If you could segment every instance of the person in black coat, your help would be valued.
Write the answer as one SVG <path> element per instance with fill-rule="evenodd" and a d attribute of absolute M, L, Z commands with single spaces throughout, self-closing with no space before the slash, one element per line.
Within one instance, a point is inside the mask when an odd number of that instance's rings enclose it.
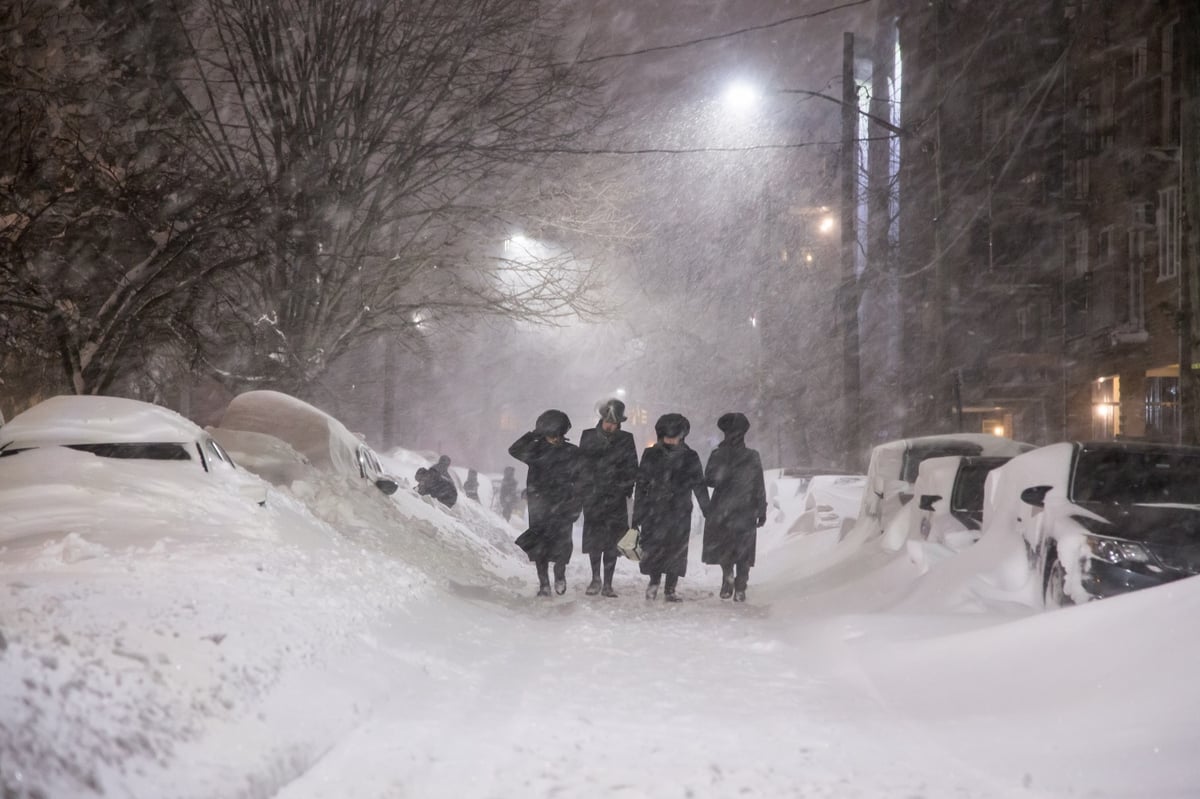
<path fill-rule="evenodd" d="M 502 516 L 507 523 L 519 500 L 517 488 L 518 484 L 515 476 L 515 467 L 507 466 L 504 471 L 499 490 L 499 502 Z"/>
<path fill-rule="evenodd" d="M 549 567 L 554 563 L 554 591 L 560 595 L 566 592 L 565 571 L 573 550 L 571 528 L 583 508 L 579 480 L 580 461 L 578 448 L 567 441 L 565 436 L 571 425 L 566 413 L 552 408 L 538 417 L 534 430 L 526 433 L 510 446 L 509 455 L 528 465 L 526 489 L 529 528 L 516 541 L 536 565 L 539 582 L 538 596 L 550 596 Z"/>
<path fill-rule="evenodd" d="M 448 456 L 442 455 L 434 466 L 427 469 L 418 469 L 416 476 L 418 493 L 422 495 L 430 495 L 448 507 L 453 507 L 457 500 L 457 489 L 449 473 L 450 460 Z"/>
<path fill-rule="evenodd" d="M 639 569 L 650 578 L 646 593 L 646 599 L 656 599 L 662 575 L 667 574 L 664 599 L 669 602 L 681 601 L 676 592 L 677 580 L 686 573 L 692 510 L 692 497 L 694 493 L 703 514 L 708 514 L 709 497 L 699 457 L 684 441 L 691 425 L 684 416 L 671 412 L 659 418 L 655 426 L 658 439 L 656 444 L 644 450 L 635 485 L 633 523 L 640 531 L 639 539 L 643 552 Z"/>
<path fill-rule="evenodd" d="M 592 579 L 586 591 L 588 595 L 601 594 L 606 597 L 617 597 L 611 585 L 619 552 L 616 544 L 629 527 L 627 500 L 632 494 L 638 468 L 637 450 L 632 434 L 619 428 L 626 419 L 624 403 L 612 398 L 599 406 L 601 417 L 595 428 L 586 430 L 581 435 L 579 449 L 583 461 L 584 489 L 582 551 L 590 556 Z M 603 558 L 603 583 L 600 577 Z"/>
<path fill-rule="evenodd" d="M 479 486 L 477 470 L 473 469 L 469 469 L 467 478 L 463 485 L 464 491 L 467 497 L 478 502 L 479 501 L 478 490 Z"/>
<path fill-rule="evenodd" d="M 766 521 L 766 495 L 762 464 L 758 451 L 746 447 L 744 437 L 750 426 L 747 417 L 740 413 L 726 413 L 719 418 L 718 427 L 726 437 L 711 454 L 705 469 L 705 483 L 713 489 L 703 537 L 702 559 L 703 563 L 720 565 L 722 569 L 721 599 L 733 598 L 744 602 L 749 570 L 755 563 L 757 529 Z"/>

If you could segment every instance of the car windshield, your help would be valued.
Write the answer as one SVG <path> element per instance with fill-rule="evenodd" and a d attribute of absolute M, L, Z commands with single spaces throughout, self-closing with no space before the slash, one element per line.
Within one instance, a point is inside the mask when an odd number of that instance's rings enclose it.
<path fill-rule="evenodd" d="M 91 453 L 101 457 L 120 459 L 174 460 L 190 460 L 191 456 L 185 444 L 173 442 L 110 442 L 106 443 L 77 444 L 64 445 L 68 448 Z M 0 451 L 0 456 L 9 456 L 24 452 L 36 447 L 16 447 Z"/>
<path fill-rule="evenodd" d="M 964 442 L 946 442 L 937 444 L 915 445 L 906 451 L 899 480 L 914 482 L 917 478 L 919 467 L 922 462 L 930 458 L 948 456 L 972 456 L 982 454 L 982 445 Z"/>
<path fill-rule="evenodd" d="M 1007 458 L 973 458 L 964 460 L 959 469 L 952 499 L 952 510 L 982 513 L 985 483 L 988 473 L 1008 460 Z"/>
<path fill-rule="evenodd" d="M 1158 448 L 1087 447 L 1080 452 L 1072 481 L 1071 498 L 1077 502 L 1096 502 L 1122 504 L 1155 503 L 1200 504 L 1200 450 L 1164 447 Z"/>

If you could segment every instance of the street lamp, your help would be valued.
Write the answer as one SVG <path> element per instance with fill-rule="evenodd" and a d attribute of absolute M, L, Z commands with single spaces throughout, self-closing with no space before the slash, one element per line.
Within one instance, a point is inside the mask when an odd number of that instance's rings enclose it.
<path fill-rule="evenodd" d="M 752 84 L 746 81 L 739 80 L 728 85 L 723 95 L 724 104 L 736 113 L 745 113 L 751 110 L 761 98 L 761 92 Z"/>

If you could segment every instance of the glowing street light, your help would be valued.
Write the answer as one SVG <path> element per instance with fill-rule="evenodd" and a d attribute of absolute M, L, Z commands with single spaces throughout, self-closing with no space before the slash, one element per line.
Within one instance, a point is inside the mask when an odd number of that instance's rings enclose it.
<path fill-rule="evenodd" d="M 753 85 L 745 81 L 735 81 L 726 88 L 723 97 L 725 105 L 735 112 L 742 113 L 747 112 L 757 104 L 761 97 L 761 92 Z"/>
<path fill-rule="evenodd" d="M 819 221 L 818 228 L 819 232 L 823 234 L 827 234 L 833 231 L 836 223 L 832 215 L 826 215 Z"/>

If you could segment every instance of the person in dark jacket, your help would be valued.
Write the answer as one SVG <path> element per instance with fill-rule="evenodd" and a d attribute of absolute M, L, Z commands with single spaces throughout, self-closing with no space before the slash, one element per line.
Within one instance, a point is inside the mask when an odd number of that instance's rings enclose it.
<path fill-rule="evenodd" d="M 699 457 L 684 441 L 690 429 L 688 419 L 677 413 L 670 413 L 658 418 L 655 428 L 658 439 L 656 444 L 644 450 L 636 479 L 633 515 L 633 525 L 639 529 L 642 552 L 640 571 L 651 578 L 645 594 L 647 599 L 656 599 L 662 575 L 667 574 L 664 599 L 669 602 L 681 601 L 676 592 L 678 579 L 686 574 L 687 561 L 694 493 L 703 514 L 708 513 L 709 497 Z"/>
<path fill-rule="evenodd" d="M 619 428 L 626 419 L 624 403 L 613 398 L 599 405 L 600 419 L 595 428 L 585 430 L 581 435 L 579 448 L 582 459 L 584 489 L 582 551 L 590 556 L 592 579 L 586 591 L 588 595 L 601 594 L 606 597 L 616 597 L 612 582 L 618 556 L 617 543 L 629 527 L 627 500 L 632 494 L 638 468 L 637 450 L 632 434 Z M 603 583 L 600 577 L 603 559 Z"/>
<path fill-rule="evenodd" d="M 721 599 L 732 596 L 738 602 L 745 600 L 749 570 L 755 563 L 757 529 L 766 521 L 766 497 L 763 470 L 759 453 L 745 445 L 744 437 L 750 426 L 747 417 L 740 413 L 726 413 L 720 417 L 717 424 L 726 437 L 710 455 L 705 470 L 705 483 L 713 489 L 703 537 L 702 559 L 704 563 L 720 565 L 722 569 Z"/>
<path fill-rule="evenodd" d="M 565 439 L 571 425 L 566 413 L 552 408 L 538 417 L 534 430 L 526 433 L 510 446 L 509 455 L 528 465 L 526 485 L 529 529 L 516 539 L 518 544 L 536 565 L 539 582 L 538 596 L 550 596 L 549 568 L 552 562 L 554 567 L 554 591 L 560 595 L 566 592 L 565 570 L 574 549 L 570 529 L 582 510 L 582 496 L 578 485 L 580 465 L 578 448 Z"/>
<path fill-rule="evenodd" d="M 416 476 L 418 493 L 422 495 L 430 495 L 448 507 L 453 507 L 457 500 L 457 490 L 449 473 L 450 460 L 448 456 L 442 455 L 434 466 L 427 469 L 418 469 Z"/>
<path fill-rule="evenodd" d="M 518 485 L 515 475 L 515 468 L 511 466 L 506 466 L 502 477 L 499 490 L 499 502 L 501 513 L 506 522 L 509 520 L 519 500 Z"/>
<path fill-rule="evenodd" d="M 463 485 L 464 491 L 467 497 L 478 502 L 479 501 L 478 490 L 479 485 L 477 473 L 476 469 L 469 469 L 467 478 Z"/>

